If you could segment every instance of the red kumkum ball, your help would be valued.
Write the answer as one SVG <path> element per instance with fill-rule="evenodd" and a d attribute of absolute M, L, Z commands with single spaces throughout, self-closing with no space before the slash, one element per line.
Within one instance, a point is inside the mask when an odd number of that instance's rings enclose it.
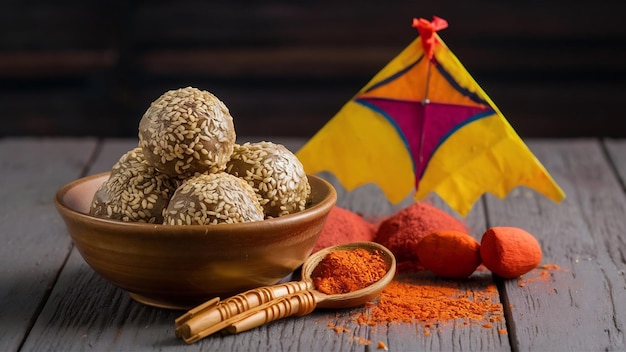
<path fill-rule="evenodd" d="M 514 227 L 494 227 L 487 230 L 483 235 L 481 241 L 480 252 L 483 263 L 487 268 L 497 275 L 503 278 L 515 278 L 525 274 L 539 265 L 542 259 L 542 252 L 540 244 L 533 235 L 522 229 Z"/>
<path fill-rule="evenodd" d="M 421 264 L 427 269 L 439 276 L 447 278 L 460 279 L 469 277 L 481 263 L 480 248 L 479 242 L 468 234 L 463 232 L 453 231 L 435 231 L 422 239 L 417 245 L 417 255 Z"/>

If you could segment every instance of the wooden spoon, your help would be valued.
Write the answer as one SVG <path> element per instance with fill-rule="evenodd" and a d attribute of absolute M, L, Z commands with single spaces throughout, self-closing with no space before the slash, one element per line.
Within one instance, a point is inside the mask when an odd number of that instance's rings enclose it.
<path fill-rule="evenodd" d="M 372 242 L 355 242 L 327 248 L 319 251 L 310 256 L 304 263 L 302 267 L 302 281 L 281 284 L 253 289 L 222 301 L 217 297 L 191 310 L 175 320 L 176 330 L 176 336 L 181 338 L 187 343 L 192 343 L 221 330 L 225 330 L 229 333 L 238 333 L 289 316 L 302 316 L 310 313 L 316 308 L 346 308 L 362 305 L 378 296 L 394 277 L 396 269 L 396 261 L 394 256 L 385 246 Z M 336 250 L 352 250 L 361 248 L 370 251 L 378 251 L 383 257 L 387 265 L 387 273 L 378 281 L 362 289 L 342 294 L 327 295 L 315 289 L 311 276 L 313 271 L 320 261 L 329 253 Z"/>

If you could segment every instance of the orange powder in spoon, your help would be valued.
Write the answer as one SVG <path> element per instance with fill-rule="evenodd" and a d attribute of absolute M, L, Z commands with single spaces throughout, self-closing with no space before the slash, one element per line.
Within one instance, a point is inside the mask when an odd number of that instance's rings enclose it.
<path fill-rule="evenodd" d="M 316 289 L 321 292 L 329 295 L 346 293 L 358 290 L 366 287 L 380 280 L 387 272 L 387 265 L 381 253 L 375 250 L 371 252 L 365 249 L 359 248 L 348 250 L 337 250 L 329 252 L 318 264 L 313 271 L 311 276 Z"/>

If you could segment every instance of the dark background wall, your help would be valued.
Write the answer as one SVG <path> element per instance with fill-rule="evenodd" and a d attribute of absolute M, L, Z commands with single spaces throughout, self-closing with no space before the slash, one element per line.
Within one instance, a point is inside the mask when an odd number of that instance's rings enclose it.
<path fill-rule="evenodd" d="M 417 35 L 411 24 L 412 17 L 444 17 L 451 26 L 439 34 L 523 137 L 626 136 L 623 125 L 626 88 L 626 1 L 620 0 L 585 2 L 532 0 L 524 1 L 481 0 L 470 1 L 400 0 L 379 1 L 329 0 L 305 1 L 190 1 L 84 1 L 4 0 L 0 20 L 0 135 L 79 136 L 135 136 L 138 122 L 151 101 L 167 90 L 191 85 L 213 92 L 231 108 L 239 135 L 311 136 L 355 93 Z"/>

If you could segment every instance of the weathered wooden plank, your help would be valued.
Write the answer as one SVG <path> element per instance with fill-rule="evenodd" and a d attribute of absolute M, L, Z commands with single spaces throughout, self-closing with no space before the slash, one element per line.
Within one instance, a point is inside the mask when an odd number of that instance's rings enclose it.
<path fill-rule="evenodd" d="M 530 190 L 518 189 L 503 201 L 487 196 L 488 217 L 492 226 L 516 226 L 526 229 L 538 238 L 543 248 L 543 263 L 558 264 L 562 270 L 551 270 L 547 279 L 535 270 L 523 277 L 528 282 L 521 288 L 517 280 L 504 280 L 505 300 L 511 307 L 509 319 L 512 347 L 520 351 L 533 350 L 568 351 L 591 350 L 622 350 L 626 348 L 624 325 L 626 321 L 626 290 L 624 253 L 626 249 L 623 238 L 626 226 L 623 220 L 626 199 L 598 140 L 577 140 L 551 140 L 529 141 L 529 145 L 567 194 L 567 198 L 560 204 L 556 204 Z"/>
<path fill-rule="evenodd" d="M 496 328 L 488 329 L 477 326 L 465 326 L 461 323 L 443 327 L 435 334 L 424 336 L 424 325 L 402 324 L 373 327 L 359 325 L 352 320 L 363 308 L 345 310 L 317 311 L 306 317 L 281 320 L 238 335 L 213 335 L 189 347 L 173 336 L 173 320 L 181 313 L 143 306 L 131 300 L 123 291 L 108 284 L 88 267 L 74 250 L 47 304 L 24 346 L 25 350 L 39 350 L 54 349 L 67 351 L 92 350 L 119 350 L 150 351 L 156 349 L 167 351 L 196 350 L 217 350 L 240 351 L 261 350 L 284 351 L 307 350 L 342 351 L 368 351 L 366 340 L 374 344 L 379 340 L 386 342 L 392 350 L 414 350 L 418 348 L 429 348 L 447 350 L 458 347 L 485 350 L 509 350 L 506 338 L 498 334 Z M 348 329 L 342 333 L 336 333 L 328 324 Z M 489 277 L 484 277 L 471 284 L 481 287 Z"/>
<path fill-rule="evenodd" d="M 177 341 L 173 332 L 173 319 L 181 313 L 148 307 L 135 302 L 122 290 L 108 283 L 91 269 L 84 261 L 78 251 L 74 249 L 51 293 L 23 347 L 24 350 L 61 350 L 68 351 L 93 350 L 129 350 L 146 351 L 153 350 L 155 345 L 163 344 L 172 347 L 170 350 L 179 350 L 185 346 Z M 114 139 L 105 141 L 99 146 L 96 158 L 85 173 L 92 174 L 108 171 L 121 155 L 138 144 L 136 139 Z"/>
<path fill-rule="evenodd" d="M 375 347 L 378 340 L 382 341 L 393 351 L 441 350 L 446 351 L 461 349 L 489 351 L 509 351 L 510 347 L 507 335 L 500 332 L 508 330 L 504 320 L 492 322 L 490 327 L 485 327 L 480 324 L 467 324 L 461 320 L 441 323 L 436 325 L 435 332 L 426 335 L 423 331 L 432 329 L 428 324 L 416 322 L 411 324 L 405 323 L 367 327 L 366 339 L 372 342 Z M 372 185 L 367 185 L 345 194 L 342 204 L 352 210 L 357 210 L 369 215 L 372 211 L 378 211 L 380 215 L 389 215 L 409 205 L 414 201 L 410 195 L 400 203 L 395 205 L 390 204 L 379 189 Z M 469 214 L 464 219 L 455 213 L 437 194 L 432 194 L 422 201 L 433 204 L 466 224 L 471 235 L 479 240 L 487 227 L 482 198 L 476 203 Z M 460 281 L 460 289 L 476 294 L 484 294 L 489 285 L 494 285 L 490 272 L 486 271 L 477 271 L 471 279 Z M 428 275 L 416 274 L 417 281 L 425 285 L 441 285 L 445 280 Z M 500 303 L 499 294 L 494 293 L 492 298 L 494 303 Z M 340 185 L 335 184 L 335 187 L 345 192 Z"/>
<path fill-rule="evenodd" d="M 490 323 L 491 326 L 483 326 L 483 324 L 471 323 L 463 319 L 447 321 L 436 324 L 409 323 L 382 325 L 373 327 L 368 337 L 374 344 L 378 341 L 382 341 L 388 346 L 390 351 L 423 351 L 427 350 L 450 351 L 458 350 L 481 351 L 511 351 L 508 336 L 499 331 L 507 331 L 504 320 L 497 322 Z M 484 294 L 488 286 L 493 284 L 491 274 L 487 271 L 474 274 L 470 279 L 461 281 L 460 289 L 466 291 L 470 294 Z M 445 285 L 446 281 L 425 275 L 416 275 L 418 282 L 424 285 Z M 498 303 L 499 297 L 496 293 L 491 302 Z"/>
<path fill-rule="evenodd" d="M 108 90 L 104 72 L 90 72 L 92 76 L 75 79 L 66 77 L 56 81 L 44 82 L 33 80 L 26 83 L 18 80 L 14 81 L 9 80 L 0 87 L 0 104 L 6 117 L 5 123 L 0 131 L 0 136 L 51 136 L 76 137 L 112 135 L 128 130 L 127 126 L 131 118 L 121 118 L 119 105 L 111 100 L 112 96 Z"/>
<path fill-rule="evenodd" d="M 620 180 L 623 188 L 626 184 L 626 140 L 622 139 L 608 139 L 603 142 L 606 148 L 610 159 L 618 174 Z"/>
<path fill-rule="evenodd" d="M 370 349 L 375 348 L 377 340 L 384 341 L 392 351 L 411 351 L 428 349 L 439 350 L 453 350 L 459 348 L 467 348 L 471 350 L 493 351 L 510 350 L 509 342 L 507 336 L 500 333 L 499 330 L 507 330 L 504 321 L 492 323 L 490 328 L 485 328 L 479 325 L 464 325 L 463 322 L 456 321 L 449 324 L 441 324 L 436 334 L 425 335 L 426 324 L 421 323 L 381 325 L 372 327 L 368 326 L 355 327 L 348 325 L 353 337 L 357 334 L 373 344 Z M 321 172 L 321 176 L 333 184 L 338 194 L 338 206 L 354 211 L 375 222 L 398 211 L 414 202 L 412 195 L 408 195 L 403 201 L 397 204 L 390 203 L 379 188 L 372 184 L 366 184 L 348 192 L 330 172 Z M 464 218 L 453 212 L 449 206 L 436 195 L 432 194 L 422 201 L 433 204 L 465 223 L 473 236 L 478 239 L 487 228 L 484 210 L 483 201 L 479 200 L 474 206 L 471 212 Z M 478 293 L 484 292 L 489 284 L 493 284 L 490 273 L 477 273 L 471 280 L 463 281 L 462 289 Z M 437 285 L 441 283 L 440 279 L 419 275 L 420 281 L 424 284 Z M 499 297 L 496 293 L 494 299 L 498 302 Z"/>
<path fill-rule="evenodd" d="M 53 197 L 56 190 L 64 184 L 80 176 L 96 145 L 93 139 L 56 140 L 52 139 L 1 139 L 0 144 L 0 200 L 0 225 L 2 229 L 2 244 L 0 248 L 0 328 L 0 351 L 16 351 L 35 320 L 41 305 L 46 299 L 72 247 L 64 226 L 53 205 Z"/>
<path fill-rule="evenodd" d="M 132 301 L 124 291 L 111 285 L 94 272 L 83 260 L 77 250 L 74 249 L 47 302 L 23 346 L 24 350 L 53 350 L 76 351 L 89 349 L 98 350 L 118 350 L 151 351 L 156 348 L 168 351 L 199 349 L 243 351 L 255 350 L 260 348 L 270 350 L 283 349 L 285 343 L 297 344 L 291 335 L 295 331 L 300 331 L 303 327 L 304 321 L 286 320 L 257 330 L 248 335 L 251 339 L 234 336 L 216 336 L 189 347 L 175 337 L 173 331 L 173 320 L 182 313 L 148 307 Z M 136 140 L 132 139 L 104 141 L 96 158 L 86 173 L 91 174 L 107 171 L 122 154 L 136 145 Z M 310 346 L 315 350 L 328 350 L 329 341 L 310 335 L 303 346 Z M 278 142 L 292 148 L 297 147 L 302 142 L 283 140 Z M 322 332 L 328 334 L 330 330 L 324 324 Z M 341 345 L 333 350 L 342 350 Z M 290 324 L 297 324 L 296 329 Z M 259 333 L 262 337 L 257 341 Z"/>
<path fill-rule="evenodd" d="M 479 326 L 465 326 L 457 324 L 442 329 L 436 334 L 426 337 L 421 333 L 425 326 L 418 324 L 399 324 L 388 327 L 382 326 L 372 327 L 359 325 L 351 319 L 364 308 L 344 310 L 318 311 L 307 317 L 282 320 L 235 336 L 211 336 L 189 347 L 175 338 L 173 332 L 173 319 L 181 313 L 147 307 L 133 301 L 121 290 L 107 283 L 88 267 L 75 249 L 67 263 L 49 299 L 24 346 L 25 350 L 37 350 L 54 349 L 72 351 L 89 349 L 98 350 L 122 350 L 147 351 L 156 349 L 168 351 L 189 350 L 223 350 L 238 351 L 261 350 L 300 350 L 355 351 L 372 350 L 378 340 L 384 341 L 396 350 L 439 347 L 444 350 L 467 346 L 483 350 L 508 350 L 508 340 L 496 331 L 505 327 L 503 321 L 489 330 Z M 121 140 L 105 140 L 96 159 L 87 173 L 91 174 L 107 170 L 124 152 L 135 145 L 135 139 Z M 486 225 L 480 203 L 468 216 L 467 221 L 475 233 L 482 233 Z M 373 205 L 368 211 L 379 211 L 380 193 L 360 194 L 363 203 Z M 274 142 L 283 144 L 294 151 L 304 143 L 300 139 L 265 138 Z M 467 283 L 466 288 L 472 290 L 482 290 L 491 280 L 488 275 Z M 338 334 L 328 326 L 329 323 L 346 328 L 348 332 Z M 347 206 L 358 204 L 357 199 L 345 202 Z M 240 142 L 255 139 L 242 137 Z M 371 341 L 372 345 L 366 345 L 364 341 Z"/>
<path fill-rule="evenodd" d="M 303 318 L 286 319 L 237 335 L 213 335 L 189 346 L 174 336 L 174 319 L 183 312 L 178 312 L 148 307 L 133 301 L 120 289 L 113 286 L 92 271 L 84 262 L 76 250 L 74 250 L 48 302 L 24 346 L 24 351 L 52 350 L 75 351 L 87 350 L 178 351 L 224 350 L 233 351 L 269 350 L 274 351 L 316 350 L 333 351 L 362 351 L 365 347 L 353 336 L 365 337 L 365 328 L 349 320 L 353 311 L 320 311 Z M 339 335 L 326 325 L 330 323 L 348 328 L 355 333 Z"/>
<path fill-rule="evenodd" d="M 277 335 L 266 331 L 255 332 L 263 337 L 258 341 L 239 337 L 216 335 L 191 346 L 176 338 L 174 334 L 174 321 L 182 312 L 154 308 L 143 305 L 134 301 L 122 290 L 107 282 L 86 265 L 77 250 L 74 249 L 52 294 L 24 346 L 24 350 L 48 350 L 79 351 L 83 350 L 140 351 L 152 351 L 156 349 L 165 351 L 212 350 L 247 351 L 262 348 L 272 350 L 283 342 L 273 340 L 271 335 Z"/>
<path fill-rule="evenodd" d="M 498 330 L 506 330 L 505 322 L 494 322 L 490 328 L 474 325 L 467 326 L 459 322 L 443 325 L 436 334 L 424 335 L 425 324 L 416 323 L 412 324 L 393 324 L 389 326 L 360 326 L 350 323 L 350 316 L 354 316 L 355 312 L 363 309 L 352 309 L 340 315 L 344 319 L 337 322 L 331 321 L 335 325 L 348 328 L 351 339 L 361 337 L 375 345 L 378 339 L 388 344 L 390 350 L 417 350 L 430 349 L 451 350 L 462 347 L 472 350 L 510 350 L 509 342 L 506 335 L 501 334 Z M 391 204 L 378 187 L 372 184 L 363 185 L 349 192 L 344 188 L 334 175 L 328 172 L 323 172 L 318 175 L 329 181 L 335 188 L 338 194 L 338 206 L 354 211 L 375 222 L 409 205 L 414 201 L 411 194 L 398 204 Z M 454 212 L 435 194 L 428 196 L 424 201 L 435 205 L 465 223 L 473 236 L 478 239 L 487 228 L 484 210 L 483 200 L 479 200 L 474 206 L 471 212 L 464 219 Z M 463 284 L 463 289 L 479 293 L 485 291 L 488 284 L 494 284 L 489 273 L 481 273 Z M 302 143 L 302 139 L 285 140 L 281 139 L 273 139 L 278 143 L 283 143 L 292 150 L 297 150 Z M 430 277 L 419 277 L 424 284 L 439 284 L 441 280 Z M 498 300 L 498 294 L 493 298 Z"/>
<path fill-rule="evenodd" d="M 554 331 L 569 336 L 572 330 L 571 326 L 564 325 L 562 320 L 557 322 L 562 328 L 556 329 L 552 326 L 538 324 L 532 317 L 537 316 L 540 321 L 551 324 L 550 314 L 554 314 L 555 309 L 560 311 L 562 307 L 553 300 L 562 301 L 559 296 L 553 299 L 552 295 L 567 291 L 576 304 L 581 304 L 576 309 L 583 310 L 585 314 L 574 314 L 573 324 L 575 328 L 583 329 L 588 335 L 581 334 L 580 340 L 587 340 L 589 336 L 598 337 L 584 322 L 595 319 L 587 314 L 589 309 L 595 310 L 598 308 L 584 308 L 586 302 L 576 302 L 577 299 L 585 298 L 594 292 L 579 292 L 577 288 L 582 287 L 580 278 L 587 282 L 597 276 L 594 269 L 585 268 L 581 270 L 581 265 L 592 261 L 596 261 L 602 264 L 601 255 L 595 260 L 590 256 L 575 255 L 576 252 L 587 253 L 591 250 L 589 246 L 589 239 L 579 238 L 575 242 L 575 247 L 563 251 L 558 247 L 569 246 L 566 241 L 562 241 L 562 231 L 574 234 L 580 233 L 581 220 L 572 222 L 567 216 L 565 221 L 559 221 L 559 229 L 552 229 L 548 231 L 552 237 L 541 237 L 544 247 L 547 254 L 544 262 L 550 258 L 567 258 L 574 270 L 567 268 L 568 272 L 552 272 L 553 281 L 544 294 L 540 289 L 546 289 L 546 285 L 539 282 L 530 283 L 523 288 L 517 287 L 517 282 L 509 281 L 504 284 L 509 295 L 508 300 L 513 306 L 511 314 L 512 324 L 515 330 L 512 337 L 516 343 L 522 342 L 519 349 L 526 349 L 525 342 L 530 340 L 528 349 L 543 348 L 554 348 L 554 338 L 537 341 L 522 335 L 534 329 L 539 331 L 538 335 L 543 331 L 550 331 L 550 335 L 554 337 Z M 415 333 L 421 331 L 419 326 L 407 325 L 394 326 L 383 332 L 380 328 L 368 331 L 368 327 L 350 326 L 349 321 L 350 314 L 344 312 L 337 317 L 333 314 L 329 315 L 323 314 L 315 316 L 319 327 L 315 329 L 309 334 L 304 334 L 300 339 L 300 345 L 286 338 L 293 331 L 299 331 L 303 328 L 309 329 L 311 316 L 304 319 L 294 319 L 276 323 L 236 337 L 216 337 L 205 340 L 200 344 L 204 347 L 213 348 L 222 348 L 239 346 L 243 351 L 257 346 L 256 341 L 261 339 L 261 346 L 274 349 L 285 349 L 289 350 L 304 346 L 313 346 L 322 348 L 326 350 L 340 349 L 359 350 L 364 347 L 354 340 L 355 336 L 373 341 L 386 337 L 390 346 L 411 348 L 415 347 L 430 348 L 438 346 L 444 349 L 449 347 L 470 345 L 482 349 L 496 349 L 497 345 L 492 345 L 489 338 L 476 333 L 468 334 L 473 340 L 461 340 L 448 339 L 447 332 L 440 333 L 437 340 L 432 340 L 432 337 L 422 337 Z M 550 227 L 550 223 L 554 222 L 555 209 L 563 208 L 563 205 L 556 206 L 550 202 L 541 198 L 535 199 L 531 191 L 519 190 L 513 192 L 509 199 L 504 200 L 505 205 L 509 201 L 514 201 L 517 205 L 510 209 L 498 211 L 501 205 L 499 200 L 490 199 L 489 215 L 493 225 L 514 225 L 526 228 L 536 234 L 540 233 L 547 236 L 545 232 L 533 230 L 532 225 L 542 230 Z M 100 346 L 104 348 L 116 348 L 126 346 L 141 346 L 148 341 L 171 331 L 171 326 L 163 322 L 164 316 L 152 309 L 138 305 L 140 312 L 135 315 L 126 315 L 129 322 L 123 321 L 124 331 L 118 338 L 119 343 L 110 345 L 107 339 L 91 341 L 92 346 Z M 552 152 L 541 153 L 542 149 L 531 143 L 540 159 L 544 161 L 555 177 L 561 176 L 562 169 L 553 170 L 553 164 L 564 163 L 567 167 L 568 175 L 581 174 L 581 170 L 574 168 L 576 164 L 598 159 L 597 151 L 579 158 L 580 148 L 574 148 L 573 153 L 570 147 L 565 146 L 557 154 L 565 153 L 564 161 L 548 159 Z M 589 178 L 585 178 L 586 173 L 582 172 L 583 177 L 573 181 L 569 180 L 565 182 L 559 181 L 569 194 L 572 188 L 581 191 L 580 182 L 603 181 L 595 185 L 592 185 L 591 189 L 604 188 L 607 180 L 603 178 L 596 180 L 599 171 L 595 171 Z M 334 321 L 351 327 L 354 335 L 337 336 L 323 324 L 322 322 Z M 116 160 L 123 151 L 134 144 L 132 140 L 127 142 L 123 140 L 118 143 L 117 153 L 110 153 L 110 160 L 103 164 L 109 165 L 111 160 Z M 159 328 L 144 333 L 132 326 L 138 322 L 136 321 L 147 322 L 152 326 L 161 324 Z M 291 146 L 292 150 L 298 147 L 298 141 L 285 141 L 268 138 L 271 140 Z M 332 342 L 320 345 L 316 343 L 320 336 L 326 336 L 325 340 L 332 336 Z M 565 215 L 572 216 L 572 208 L 576 209 L 576 204 L 566 206 Z M 463 336 L 464 330 L 450 329 L 454 337 Z M 620 348 L 619 339 L 619 333 L 616 332 L 617 340 L 607 348 Z M 126 305 L 137 305 L 122 294 L 121 301 L 127 301 Z M 537 315 L 534 310 L 543 308 L 552 311 Z M 588 167 L 593 170 L 600 170 L 599 174 L 603 174 L 603 169 L 597 165 L 592 165 Z M 566 349 L 574 346 L 578 341 L 570 345 L 561 345 L 555 347 L 558 349 Z M 494 334 L 490 337 L 494 341 L 501 341 L 504 337 Z M 391 336 L 398 333 L 405 337 L 401 340 L 394 340 Z M 127 310 L 111 312 L 111 318 L 117 314 L 125 314 Z M 616 314 L 623 311 L 619 306 L 619 302 L 612 302 L 613 305 L 617 305 Z M 415 334 L 415 339 L 405 339 L 406 335 L 411 333 Z M 596 145 L 592 143 L 583 143 L 583 151 L 591 145 Z M 539 202 L 539 210 L 528 206 Z M 593 324 L 598 326 L 598 330 L 604 331 L 601 324 Z M 612 317 L 610 312 L 604 320 L 608 321 Z M 603 274 L 609 278 L 616 275 L 609 273 Z M 516 303 L 516 299 L 521 300 L 526 304 Z M 619 246 L 614 250 L 618 251 L 624 249 Z M 105 336 L 113 332 L 101 332 Z M 172 340 L 175 346 L 180 341 Z M 589 342 L 595 346 L 598 341 Z M 88 300 L 95 299 L 91 294 Z M 87 305 L 92 306 L 93 302 L 89 301 Z M 520 198 L 529 200 L 520 202 Z M 577 220 L 582 216 L 573 216 Z M 563 274 L 567 282 L 559 281 L 564 279 Z M 561 212 L 559 219 L 564 217 Z M 601 314 L 607 313 L 600 309 Z M 616 155 L 621 155 L 617 149 Z M 66 293 L 58 296 L 65 297 Z M 545 249 L 547 243 L 549 250 Z M 146 309 L 152 311 L 145 313 Z M 506 347 L 506 342 L 505 344 L 499 347 Z M 569 190 L 565 185 L 570 185 Z M 595 209 L 591 207 L 587 211 Z M 618 258 L 618 252 L 614 257 Z M 83 318 L 93 314 L 87 314 Z M 565 229 L 559 230 L 561 226 Z M 539 308 L 533 306 L 538 304 Z M 480 206 L 474 209 L 481 209 Z M 56 330 L 50 333 L 55 334 Z M 574 188 L 570 183 L 574 183 Z M 558 264 L 563 264 L 553 260 Z M 531 224 L 530 228 L 526 225 Z M 151 322 L 150 317 L 154 318 Z"/>
<path fill-rule="evenodd" d="M 530 141 L 529 145 L 568 194 L 568 199 L 557 205 L 527 189 L 517 189 L 503 201 L 487 196 L 486 201 L 490 226 L 519 226 L 537 235 L 544 250 L 544 263 L 557 263 L 563 270 L 550 271 L 550 280 L 541 279 L 536 271 L 525 275 L 526 285 L 520 288 L 516 279 L 503 282 L 506 302 L 512 305 L 508 314 L 509 336 L 498 334 L 496 329 L 470 328 L 463 326 L 443 327 L 436 335 L 424 336 L 420 325 L 405 324 L 386 327 L 365 327 L 357 325 L 349 319 L 355 311 L 317 312 L 308 317 L 284 320 L 235 336 L 213 336 L 189 347 L 173 337 L 173 319 L 180 313 L 146 307 L 134 302 L 123 292 L 104 281 L 87 266 L 76 251 L 72 253 L 34 327 L 24 345 L 24 350 L 184 350 L 295 350 L 309 348 L 317 350 L 373 350 L 359 342 L 358 337 L 374 342 L 381 339 L 394 350 L 439 349 L 509 350 L 507 337 L 511 338 L 513 348 L 520 350 L 620 350 L 625 348 L 624 327 L 626 296 L 624 278 L 624 196 L 622 186 L 613 172 L 613 167 L 624 176 L 625 141 L 606 141 L 606 148 L 613 165 L 608 163 L 602 146 L 594 140 L 565 141 Z M 60 142 L 21 140 L 1 140 L 0 145 L 2 185 L 0 195 L 4 199 L 16 199 L 21 203 L 8 202 L 0 207 L 2 224 L 14 224 L 8 233 L 8 246 L 1 247 L 3 277 L 10 285 L 0 285 L 3 304 L 0 308 L 0 319 L 12 318 L 1 324 L 9 328 L 0 331 L 0 349 L 16 350 L 29 325 L 35 303 L 40 301 L 33 292 L 52 283 L 43 274 L 55 276 L 69 246 L 61 222 L 47 221 L 57 216 L 41 195 L 78 176 L 95 143 L 91 140 Z M 87 173 L 104 172 L 127 150 L 136 144 L 135 140 L 117 140 L 103 143 L 99 157 Z M 479 202 L 467 219 L 475 235 L 480 235 L 486 226 L 483 205 Z M 267 138 L 296 151 L 302 141 Z M 347 327 L 351 333 L 337 334 L 327 326 L 328 322 Z M 24 247 L 41 260 L 34 264 L 24 261 Z M 20 212 L 27 207 L 39 209 L 37 217 L 25 216 Z M 488 277 L 480 283 L 468 283 L 470 288 L 480 289 Z M 50 242 L 41 242 L 41 235 L 44 227 Z M 15 262 L 28 263 L 23 267 L 15 267 Z"/>

